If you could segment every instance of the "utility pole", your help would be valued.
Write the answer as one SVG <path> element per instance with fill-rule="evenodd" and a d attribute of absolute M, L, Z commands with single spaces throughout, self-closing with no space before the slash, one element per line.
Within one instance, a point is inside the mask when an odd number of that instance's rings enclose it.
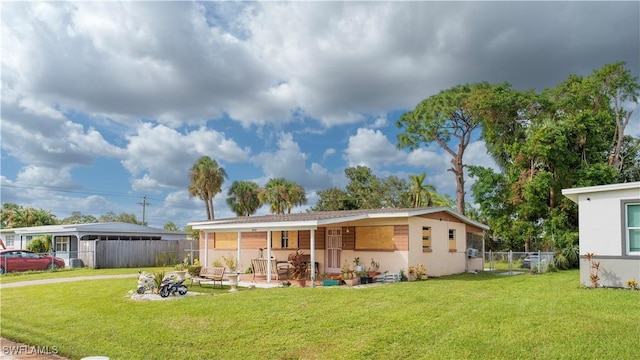
<path fill-rule="evenodd" d="M 142 224 L 146 226 L 146 208 L 147 206 L 151 206 L 151 204 L 147 202 L 147 198 L 145 194 L 143 197 L 142 203 L 137 203 L 141 205 L 142 205 L 143 209 L 142 220 Z"/>

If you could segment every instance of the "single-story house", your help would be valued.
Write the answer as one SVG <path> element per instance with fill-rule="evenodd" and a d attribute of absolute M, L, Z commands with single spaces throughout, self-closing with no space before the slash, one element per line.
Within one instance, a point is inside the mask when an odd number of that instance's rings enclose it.
<path fill-rule="evenodd" d="M 583 256 L 588 253 L 595 254 L 593 261 L 601 263 L 599 273 L 601 286 L 624 287 L 626 282 L 634 279 L 640 282 L 640 182 L 624 183 L 568 189 L 562 191 L 563 195 L 578 204 L 579 220 L 579 249 L 581 257 L 580 268 L 580 282 L 591 287 L 590 274 L 592 270 L 589 263 Z"/>
<path fill-rule="evenodd" d="M 188 248 L 186 232 L 172 231 L 134 224 L 118 222 L 102 223 L 72 224 L 0 229 L 0 236 L 7 249 L 26 249 L 28 243 L 34 238 L 48 234 L 52 235 L 52 249 L 57 257 L 64 259 L 67 266 L 86 266 L 98 268 L 121 267 L 156 266 L 158 254 L 171 252 L 175 254 L 168 265 L 174 265 L 185 256 L 185 249 Z"/>
<path fill-rule="evenodd" d="M 340 274 L 344 261 L 353 266 L 354 258 L 359 258 L 362 265 L 368 267 L 372 260 L 380 264 L 379 272 L 399 273 L 402 269 L 406 274 L 410 266 L 424 264 L 430 277 L 483 269 L 484 232 L 489 227 L 457 213 L 449 208 L 380 209 L 309 212 L 305 213 L 239 217 L 193 222 L 188 223 L 195 230 L 200 230 L 200 262 L 209 266 L 223 256 L 235 255 L 243 269 L 247 269 L 254 258 L 274 258 L 285 262 L 289 255 L 297 250 L 310 255 L 310 264 L 318 264 L 317 273 Z"/>

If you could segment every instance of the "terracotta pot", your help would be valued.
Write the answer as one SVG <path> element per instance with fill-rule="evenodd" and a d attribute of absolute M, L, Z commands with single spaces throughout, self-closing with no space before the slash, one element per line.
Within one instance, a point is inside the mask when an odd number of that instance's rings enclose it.
<path fill-rule="evenodd" d="M 296 281 L 298 285 L 298 287 L 305 287 L 306 285 L 306 279 L 296 279 Z"/>

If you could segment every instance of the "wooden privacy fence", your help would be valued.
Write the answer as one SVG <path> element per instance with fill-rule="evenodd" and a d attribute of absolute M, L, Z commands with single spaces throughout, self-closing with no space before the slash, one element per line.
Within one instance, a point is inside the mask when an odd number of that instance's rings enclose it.
<path fill-rule="evenodd" d="M 127 268 L 136 267 L 167 266 L 172 266 L 181 262 L 191 248 L 191 241 L 185 240 L 107 240 L 103 241 L 95 241 L 95 259 L 94 268 L 118 268 L 123 267 Z"/>

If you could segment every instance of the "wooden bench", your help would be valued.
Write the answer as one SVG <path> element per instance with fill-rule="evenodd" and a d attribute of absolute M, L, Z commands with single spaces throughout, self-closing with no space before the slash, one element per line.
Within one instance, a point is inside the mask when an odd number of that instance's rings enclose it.
<path fill-rule="evenodd" d="M 204 284 L 211 284 L 213 289 L 215 286 L 216 282 L 219 282 L 222 289 L 223 285 L 222 282 L 225 270 L 225 267 L 202 267 L 200 271 L 199 276 L 191 279 L 192 280 L 191 284 L 193 285 L 194 282 L 197 282 L 201 287 L 203 283 Z"/>
<path fill-rule="evenodd" d="M 285 262 L 278 263 L 275 259 L 271 259 L 271 275 L 274 276 L 276 280 L 280 280 L 287 276 L 289 270 L 290 264 Z M 257 276 L 268 276 L 267 270 L 268 263 L 268 259 L 252 259 L 251 261 L 253 273 L 253 280 Z"/>

